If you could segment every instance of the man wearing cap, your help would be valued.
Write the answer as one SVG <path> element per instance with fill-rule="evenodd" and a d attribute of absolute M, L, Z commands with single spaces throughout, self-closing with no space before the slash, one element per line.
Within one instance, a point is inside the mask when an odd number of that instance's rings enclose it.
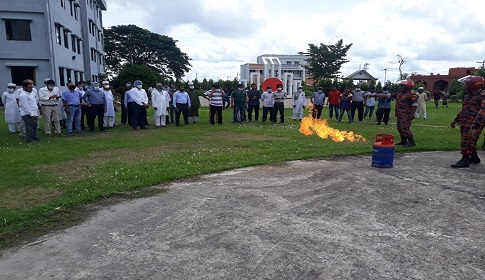
<path fill-rule="evenodd" d="M 143 84 L 141 80 L 137 80 L 133 83 L 135 87 L 131 89 L 128 93 L 132 100 L 132 112 L 133 112 L 131 125 L 133 130 L 144 129 L 146 128 L 145 118 L 146 116 L 148 105 L 148 97 L 146 92 L 143 88 Z"/>
<path fill-rule="evenodd" d="M 303 110 L 305 107 L 305 92 L 303 91 L 303 87 L 300 86 L 295 94 L 294 93 L 293 100 L 293 120 L 295 121 L 297 117 L 301 121 L 303 117 Z"/>
<path fill-rule="evenodd" d="M 419 119 L 421 115 L 425 119 L 427 119 L 426 112 L 426 107 L 427 93 L 425 92 L 423 87 L 419 87 L 418 90 L 417 94 L 418 98 L 418 107 L 415 114 L 415 117 Z"/>
<path fill-rule="evenodd" d="M 51 136 L 51 126 L 52 122 L 54 123 L 55 133 L 60 136 L 61 130 L 58 107 L 59 99 L 61 98 L 61 94 L 59 90 L 55 85 L 55 80 L 50 79 L 45 82 L 46 87 L 39 89 L 39 102 L 41 106 L 42 114 L 44 117 L 44 131 L 46 136 Z"/>
<path fill-rule="evenodd" d="M 126 94 L 132 87 L 131 81 L 127 81 L 124 86 L 122 86 L 117 89 L 116 88 L 116 93 L 120 96 L 121 108 L 121 124 L 125 124 L 128 122 L 129 125 L 130 123 L 130 122 L 128 118 L 128 110 L 127 105 L 125 100 Z"/>
<path fill-rule="evenodd" d="M 8 125 L 9 132 L 12 134 L 19 130 L 20 120 L 21 122 L 21 116 L 19 111 L 19 107 L 17 103 L 17 96 L 15 92 L 17 86 L 13 83 L 7 83 L 7 91 L 2 94 L 1 100 L 5 108 L 5 121 Z"/>
<path fill-rule="evenodd" d="M 236 90 L 232 92 L 230 100 L 230 105 L 233 109 L 233 123 L 242 123 L 246 121 L 246 117 L 245 110 L 247 106 L 248 98 L 246 92 L 244 91 L 244 87 L 242 84 L 238 84 Z"/>
<path fill-rule="evenodd" d="M 62 93 L 63 106 L 67 116 L 66 124 L 68 135 L 74 135 L 73 125 L 74 123 L 76 129 L 78 133 L 82 133 L 81 124 L 81 110 L 80 108 L 82 96 L 81 92 L 77 91 L 74 82 L 68 82 L 67 86 L 68 90 Z"/>
<path fill-rule="evenodd" d="M 154 110 L 155 126 L 158 127 L 166 127 L 166 118 L 169 112 L 170 96 L 167 92 L 163 90 L 163 86 L 161 83 L 157 83 L 155 88 L 153 89 L 151 94 L 152 100 L 152 106 Z"/>
<path fill-rule="evenodd" d="M 106 100 L 106 111 L 104 115 L 104 120 L 103 124 L 105 128 L 113 128 L 115 125 L 115 111 L 114 98 L 110 85 L 108 81 L 103 81 L 102 84 L 102 88 L 101 90 L 105 96 Z"/>
<path fill-rule="evenodd" d="M 251 122 L 252 120 L 252 113 L 254 109 L 254 117 L 255 121 L 258 121 L 259 117 L 260 103 L 261 93 L 258 89 L 257 91 L 257 86 L 254 82 L 252 85 L 251 83 L 251 89 L 247 92 L 248 102 L 248 121 Z"/>
<path fill-rule="evenodd" d="M 191 101 L 189 96 L 187 92 L 185 92 L 185 88 L 184 85 L 179 85 L 179 90 L 173 94 L 173 104 L 175 111 L 175 122 L 177 127 L 181 126 L 180 125 L 180 117 L 182 113 L 183 115 L 185 125 L 189 125 L 188 118 L 189 111 L 191 107 Z"/>
<path fill-rule="evenodd" d="M 316 106 L 316 111 L 314 110 L 313 109 L 312 116 L 314 118 L 320 119 L 322 113 L 323 107 L 323 105 L 325 101 L 326 96 L 324 92 L 322 87 L 319 87 L 316 92 L 313 93 L 310 100 L 312 100 L 311 101 L 315 108 Z"/>
<path fill-rule="evenodd" d="M 269 113 L 269 120 L 272 122 L 276 122 L 276 118 L 275 118 L 273 110 L 274 104 L 274 98 L 272 88 L 271 86 L 267 86 L 266 90 L 261 96 L 261 100 L 263 104 L 262 121 L 262 122 L 266 122 L 268 113 Z"/>
<path fill-rule="evenodd" d="M 25 135 L 27 142 L 34 142 L 40 140 L 37 133 L 37 122 L 39 115 L 38 101 L 37 101 L 35 92 L 33 90 L 33 80 L 24 80 L 22 83 L 22 88 L 19 92 L 18 98 L 20 113 L 23 121 L 25 125 Z"/>
<path fill-rule="evenodd" d="M 98 126 L 99 130 L 103 132 L 105 131 L 104 124 L 104 114 L 106 111 L 106 98 L 103 92 L 100 91 L 99 84 L 98 82 L 92 82 L 89 89 L 86 92 L 82 99 L 88 104 L 89 109 L 89 113 L 88 124 L 90 132 L 94 132 L 95 129 L 94 122 L 97 117 L 98 120 Z"/>
<path fill-rule="evenodd" d="M 193 82 L 189 82 L 188 85 L 189 89 L 187 91 L 188 94 L 191 102 L 192 107 L 191 105 L 189 112 L 189 120 L 192 120 L 194 124 L 198 121 L 199 113 L 199 109 L 201 105 L 199 98 L 199 96 L 195 90 L 195 88 Z"/>

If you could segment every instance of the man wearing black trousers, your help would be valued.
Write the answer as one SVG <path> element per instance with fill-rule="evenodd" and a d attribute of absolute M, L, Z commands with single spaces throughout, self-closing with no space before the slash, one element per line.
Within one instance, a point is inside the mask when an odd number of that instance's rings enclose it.
<path fill-rule="evenodd" d="M 103 123 L 104 121 L 104 114 L 106 111 L 106 99 L 104 93 L 100 91 L 98 82 L 93 82 L 90 87 L 84 95 L 82 99 L 86 102 L 89 109 L 89 116 L 88 121 L 89 131 L 92 132 L 95 130 L 94 121 L 97 116 L 98 119 L 98 127 L 100 131 L 104 132 L 105 130 Z"/>

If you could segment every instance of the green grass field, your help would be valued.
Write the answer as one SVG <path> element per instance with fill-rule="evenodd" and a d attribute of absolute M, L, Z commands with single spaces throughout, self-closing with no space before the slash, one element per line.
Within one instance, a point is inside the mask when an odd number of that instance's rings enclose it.
<path fill-rule="evenodd" d="M 41 141 L 37 143 L 27 143 L 16 135 L 9 134 L 4 119 L 3 106 L 0 110 L 0 248 L 12 246 L 53 229 L 57 229 L 82 219 L 85 205 L 135 190 L 148 196 L 153 189 L 148 187 L 183 178 L 246 166 L 281 163 L 286 161 L 313 158 L 327 158 L 372 153 L 372 146 L 376 134 L 383 133 L 393 134 L 398 138 L 394 117 L 390 120 L 391 124 L 378 126 L 371 120 L 349 124 L 345 119 L 340 125 L 335 121 L 329 121 L 329 125 L 342 130 L 353 131 L 366 137 L 367 142 L 334 142 L 299 133 L 299 123 L 291 120 L 291 109 L 286 111 L 286 123 L 276 124 L 256 122 L 241 124 L 232 124 L 232 110 L 224 111 L 224 124 L 212 126 L 208 124 L 208 108 L 201 108 L 199 123 L 178 127 L 172 125 L 166 128 L 155 129 L 151 110 L 149 117 L 150 126 L 146 130 L 134 131 L 128 126 L 119 126 L 108 133 L 99 133 L 47 138 L 39 131 Z M 414 148 L 396 148 L 396 152 L 443 150 L 459 150 L 459 129 L 449 129 L 449 125 L 462 104 L 453 103 L 447 108 L 435 109 L 433 104 L 428 103 L 428 120 L 419 119 L 414 121 L 412 127 L 417 144 Z M 460 156 L 457 151 L 457 157 L 443 164 L 453 164 Z M 328 108 L 324 107 L 324 117 L 328 116 Z"/>

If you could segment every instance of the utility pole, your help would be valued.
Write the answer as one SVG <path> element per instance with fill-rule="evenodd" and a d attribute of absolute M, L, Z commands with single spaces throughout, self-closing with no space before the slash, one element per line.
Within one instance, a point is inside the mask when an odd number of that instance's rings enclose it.
<path fill-rule="evenodd" d="M 381 70 L 385 72 L 384 84 L 386 84 L 387 80 L 387 70 L 389 70 L 385 68 Z"/>
<path fill-rule="evenodd" d="M 483 62 L 475 62 L 481 64 L 481 69 L 484 70 L 485 70 L 485 60 L 481 61 Z"/>

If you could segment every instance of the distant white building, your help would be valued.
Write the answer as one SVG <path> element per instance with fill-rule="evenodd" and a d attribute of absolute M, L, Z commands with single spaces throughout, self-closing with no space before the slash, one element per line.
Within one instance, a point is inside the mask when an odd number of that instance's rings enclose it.
<path fill-rule="evenodd" d="M 33 79 L 35 86 L 43 86 L 44 78 L 51 78 L 55 80 L 58 86 L 63 86 L 70 81 L 88 80 L 97 81 L 99 74 L 104 72 L 105 62 L 104 43 L 102 29 L 102 12 L 108 8 L 105 0 L 21 0 L 11 1 L 1 0 L 0 5 L 0 74 L 0 88 L 4 88 L 9 81 L 20 85 L 23 79 Z"/>
<path fill-rule="evenodd" d="M 286 90 L 291 96 L 291 93 L 304 83 L 312 83 L 308 70 L 306 68 L 308 56 L 302 55 L 287 55 L 265 54 L 257 57 L 257 62 L 244 64 L 240 66 L 240 81 L 247 84 L 256 83 L 259 87 L 265 79 L 276 77 L 283 81 Z"/>

